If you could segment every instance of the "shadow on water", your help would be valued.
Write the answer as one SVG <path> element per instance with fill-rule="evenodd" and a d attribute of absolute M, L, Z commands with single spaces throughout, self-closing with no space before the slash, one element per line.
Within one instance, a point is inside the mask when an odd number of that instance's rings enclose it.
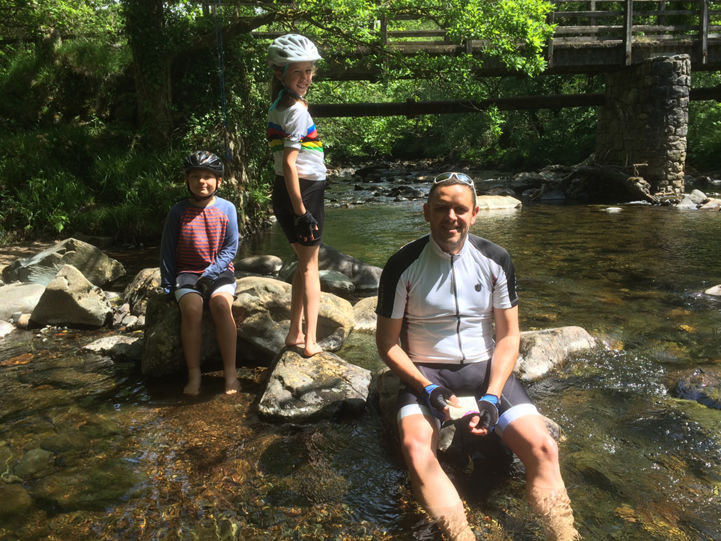
<path fill-rule="evenodd" d="M 135 365 L 116 363 L 81 348 L 104 332 L 46 329 L 33 332 L 15 332 L 0 342 L 0 539 L 440 539 L 413 501 L 395 438 L 384 429 L 373 403 L 362 417 L 300 425 L 271 424 L 258 417 L 256 406 L 267 375 L 263 366 L 240 367 L 241 393 L 225 397 L 221 373 L 205 374 L 203 394 L 196 400 L 181 397 L 182 380 L 149 381 L 140 377 Z M 704 289 L 720 282 L 721 225 L 717 213 L 683 213 L 670 208 L 628 207 L 613 215 L 598 207 L 530 206 L 514 213 L 482 213 L 472 231 L 508 248 L 516 264 L 523 330 L 578 324 L 602 339 L 605 346 L 576 358 L 549 377 L 528 386 L 540 410 L 562 426 L 561 463 L 579 528 L 585 539 L 692 540 L 721 538 L 721 412 L 671 396 L 675 380 L 694 367 L 721 363 L 721 303 L 702 294 Z M 480 539 L 542 539 L 540 527 L 524 500 L 524 473 L 520 463 L 453 451 L 444 462 L 468 505 L 470 520 Z M 420 201 L 327 209 L 327 244 L 379 267 L 401 245 L 425 230 Z M 353 335 L 339 355 L 371 370 L 380 365 L 371 336 Z M 291 254 L 281 234 L 274 226 L 243 248 L 247 253 Z"/>

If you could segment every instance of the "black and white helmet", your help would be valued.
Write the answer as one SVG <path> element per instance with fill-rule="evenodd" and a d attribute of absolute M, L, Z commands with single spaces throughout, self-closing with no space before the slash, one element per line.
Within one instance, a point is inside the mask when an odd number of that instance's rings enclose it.
<path fill-rule="evenodd" d="M 208 151 L 200 150 L 202 151 L 196 151 L 187 156 L 184 161 L 184 168 L 186 175 L 190 170 L 202 169 L 209 170 L 218 177 L 222 177 L 224 172 L 224 167 L 222 162 L 218 156 Z"/>
<path fill-rule="evenodd" d="M 298 34 L 286 34 L 275 39 L 268 49 L 268 62 L 270 66 L 284 67 L 292 63 L 299 62 L 314 62 L 322 59 L 316 47 L 310 39 Z"/>

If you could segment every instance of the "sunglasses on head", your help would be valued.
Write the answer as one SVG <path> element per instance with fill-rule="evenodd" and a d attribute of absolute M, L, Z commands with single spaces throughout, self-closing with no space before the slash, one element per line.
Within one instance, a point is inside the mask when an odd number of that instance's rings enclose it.
<path fill-rule="evenodd" d="M 474 187 L 473 179 L 467 175 L 463 173 L 457 172 L 445 172 L 436 176 L 433 180 L 433 186 L 441 183 L 455 180 L 472 187 Z"/>

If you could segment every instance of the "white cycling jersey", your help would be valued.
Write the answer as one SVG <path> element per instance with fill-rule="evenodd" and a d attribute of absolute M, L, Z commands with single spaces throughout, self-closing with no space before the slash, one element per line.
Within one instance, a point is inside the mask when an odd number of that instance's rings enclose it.
<path fill-rule="evenodd" d="M 515 271 L 509 254 L 505 249 L 483 238 L 469 234 L 460 252 L 455 255 L 446 253 L 427 235 L 404 246 L 389 259 L 381 275 L 376 314 L 393 319 L 403 319 L 400 344 L 413 362 L 459 364 L 489 360 L 492 356 L 494 347 L 493 312 L 494 308 L 507 309 L 518 304 L 515 280 Z"/>

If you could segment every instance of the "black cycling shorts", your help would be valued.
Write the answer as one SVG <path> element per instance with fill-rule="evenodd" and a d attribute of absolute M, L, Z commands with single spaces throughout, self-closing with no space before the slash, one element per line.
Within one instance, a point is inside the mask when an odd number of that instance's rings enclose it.
<path fill-rule="evenodd" d="M 307 246 L 318 245 L 321 241 L 324 223 L 324 194 L 326 182 L 303 179 L 298 179 L 303 203 L 307 211 L 311 213 L 318 223 L 318 229 L 315 235 L 315 239 L 311 241 L 302 241 L 298 239 L 294 226 L 295 214 L 285 184 L 284 176 L 277 175 L 273 186 L 272 199 L 273 211 L 286 237 L 290 243 L 297 243 Z"/>
<path fill-rule="evenodd" d="M 490 361 L 464 364 L 444 364 L 440 363 L 428 364 L 416 364 L 417 368 L 433 383 L 446 387 L 452 391 L 458 396 L 473 396 L 477 399 L 486 394 L 487 384 L 490 374 Z M 538 413 L 522 384 L 511 374 L 508 379 L 499 398 L 499 419 L 496 430 L 500 435 L 508 424 L 522 415 Z M 421 413 L 431 417 L 431 412 L 427 410 L 425 397 L 417 393 L 411 388 L 406 386 L 400 391 L 398 399 L 399 419 L 413 413 Z"/>

